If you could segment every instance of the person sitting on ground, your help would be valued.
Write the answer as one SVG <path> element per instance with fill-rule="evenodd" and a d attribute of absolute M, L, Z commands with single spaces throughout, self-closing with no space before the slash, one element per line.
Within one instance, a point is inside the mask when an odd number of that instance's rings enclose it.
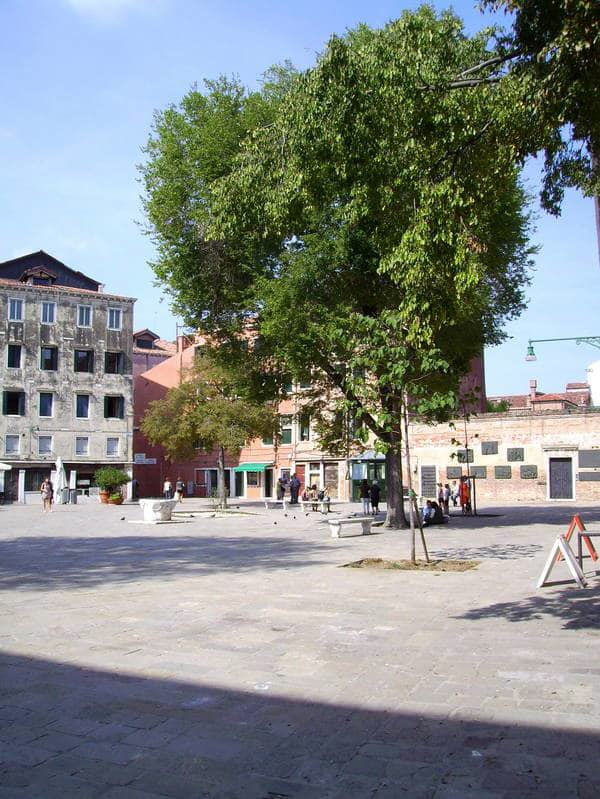
<path fill-rule="evenodd" d="M 421 508 L 421 518 L 424 525 L 429 524 L 434 512 L 432 500 L 427 500 L 425 506 Z"/>
<path fill-rule="evenodd" d="M 426 505 L 431 506 L 429 512 L 427 516 L 423 521 L 424 526 L 428 526 L 442 524 L 446 522 L 442 509 L 437 502 L 433 501 L 428 501 Z"/>

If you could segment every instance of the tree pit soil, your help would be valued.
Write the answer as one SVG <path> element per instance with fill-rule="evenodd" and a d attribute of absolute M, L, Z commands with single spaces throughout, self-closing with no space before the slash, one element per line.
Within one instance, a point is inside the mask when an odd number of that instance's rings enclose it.
<path fill-rule="evenodd" d="M 428 563 L 420 559 L 415 563 L 409 560 L 387 560 L 380 558 L 365 558 L 360 560 L 343 565 L 343 568 L 377 569 L 400 570 L 404 571 L 409 570 L 439 572 L 464 572 L 475 568 L 479 565 L 480 561 L 472 560 L 462 560 L 458 559 L 450 560 L 432 560 Z"/>

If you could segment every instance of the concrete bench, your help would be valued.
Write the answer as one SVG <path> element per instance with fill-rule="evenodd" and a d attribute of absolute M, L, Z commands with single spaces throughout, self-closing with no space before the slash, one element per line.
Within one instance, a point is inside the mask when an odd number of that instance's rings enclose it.
<path fill-rule="evenodd" d="M 280 504 L 285 512 L 287 508 L 288 499 L 284 498 L 280 500 L 269 498 L 265 498 L 264 501 L 265 509 L 269 511 L 269 508 L 275 508 Z"/>
<path fill-rule="evenodd" d="M 354 526 L 361 525 L 362 528 L 359 534 L 366 535 L 371 534 L 371 529 L 374 519 L 367 517 L 350 517 L 352 518 L 330 519 L 329 524 L 332 538 L 339 538 L 343 529 L 348 526 Z"/>
<path fill-rule="evenodd" d="M 312 501 L 310 499 L 306 500 L 299 499 L 303 513 L 304 512 L 311 510 L 313 505 L 318 505 L 321 513 L 325 514 L 330 512 L 331 499 L 327 499 Z"/>
<path fill-rule="evenodd" d="M 178 501 L 175 499 L 140 499 L 139 504 L 142 509 L 143 515 L 143 520 L 147 522 L 154 522 L 171 521 L 172 517 L 172 513 Z"/>

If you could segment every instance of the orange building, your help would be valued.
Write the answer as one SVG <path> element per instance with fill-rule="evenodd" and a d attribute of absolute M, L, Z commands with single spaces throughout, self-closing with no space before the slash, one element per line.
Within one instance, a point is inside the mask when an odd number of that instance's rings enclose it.
<path fill-rule="evenodd" d="M 254 439 L 236 456 L 226 455 L 226 484 L 231 498 L 259 499 L 275 496 L 277 480 L 296 474 L 303 486 L 327 487 L 332 499 L 356 498 L 361 478 L 378 479 L 385 499 L 385 457 L 371 449 L 348 460 L 324 452 L 319 448 L 311 421 L 302 412 L 302 385 L 298 385 L 279 406 L 281 433 L 276 447 L 272 439 Z M 186 371 L 193 365 L 195 347 L 186 337 L 179 337 L 175 354 L 134 377 L 134 476 L 138 483 L 139 497 L 161 496 L 164 479 L 169 477 L 172 483 L 181 478 L 186 485 L 186 496 L 208 497 L 217 492 L 217 454 L 199 451 L 195 459 L 182 463 L 170 463 L 165 459 L 163 447 L 150 445 L 140 430 L 140 423 L 149 402 L 163 398 L 169 388 L 180 384 Z M 475 385 L 482 387 L 480 401 L 485 408 L 485 396 L 482 358 L 475 360 L 471 374 L 465 379 L 469 390 Z"/>

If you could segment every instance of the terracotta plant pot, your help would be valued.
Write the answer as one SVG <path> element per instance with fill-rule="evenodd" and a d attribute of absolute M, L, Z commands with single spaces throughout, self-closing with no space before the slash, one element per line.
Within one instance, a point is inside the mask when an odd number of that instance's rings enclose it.
<path fill-rule="evenodd" d="M 99 492 L 100 502 L 104 504 L 108 504 L 109 503 L 109 499 L 110 493 L 107 491 L 100 490 Z"/>
<path fill-rule="evenodd" d="M 119 505 L 123 504 L 123 497 L 115 498 L 113 498 L 109 497 L 108 502 L 108 504 Z"/>

